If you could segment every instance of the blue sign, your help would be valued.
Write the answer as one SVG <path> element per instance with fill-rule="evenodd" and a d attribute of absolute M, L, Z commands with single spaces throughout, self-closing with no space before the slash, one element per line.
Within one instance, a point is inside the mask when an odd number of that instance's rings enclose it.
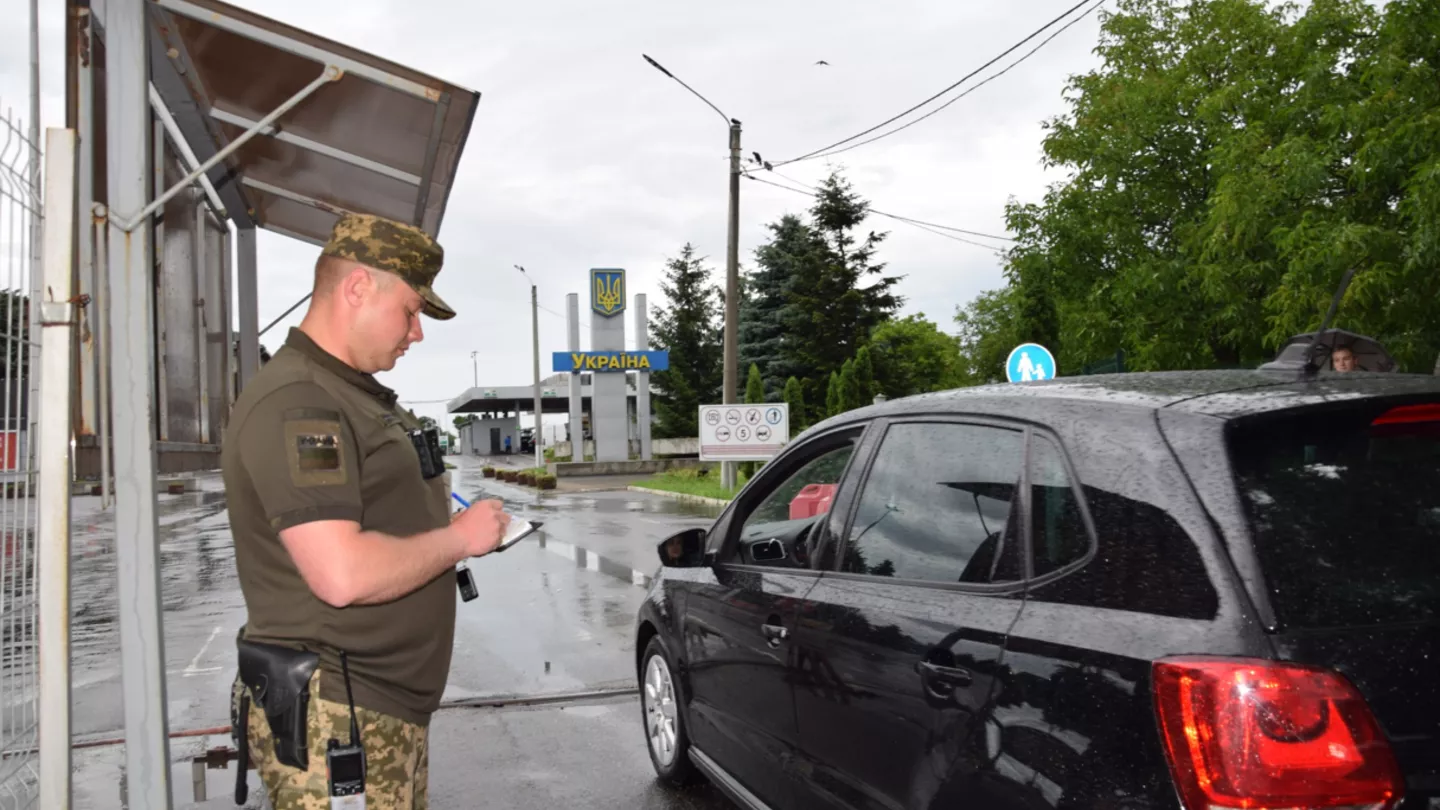
<path fill-rule="evenodd" d="M 1056 361 L 1048 349 L 1035 343 L 1025 343 L 1014 348 L 1007 359 L 1006 368 L 1007 379 L 1012 383 L 1055 379 L 1057 370 Z"/>
<path fill-rule="evenodd" d="M 668 351 L 601 351 L 597 352 L 553 352 L 553 370 L 557 372 L 589 372 L 662 371 L 668 369 Z"/>
<path fill-rule="evenodd" d="M 592 311 L 601 316 L 612 317 L 623 313 L 626 307 L 625 273 L 624 269 L 606 269 L 592 268 L 590 272 L 591 278 L 591 301 Z"/>

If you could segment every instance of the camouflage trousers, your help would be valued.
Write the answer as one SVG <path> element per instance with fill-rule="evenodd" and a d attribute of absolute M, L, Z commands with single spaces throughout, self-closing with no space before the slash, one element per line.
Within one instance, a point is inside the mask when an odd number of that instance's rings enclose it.
<path fill-rule="evenodd" d="M 308 770 L 303 771 L 277 761 L 270 727 L 262 709 L 250 700 L 248 718 L 249 759 L 261 780 L 273 810 L 330 810 L 326 749 L 330 738 L 349 743 L 350 715 L 348 705 L 319 698 L 320 674 L 318 670 L 309 683 L 308 734 Z M 357 706 L 356 711 L 366 763 L 365 810 L 425 810 L 428 806 L 428 728 Z M 232 688 L 231 722 L 239 722 L 240 697 L 245 687 L 237 676 Z"/>

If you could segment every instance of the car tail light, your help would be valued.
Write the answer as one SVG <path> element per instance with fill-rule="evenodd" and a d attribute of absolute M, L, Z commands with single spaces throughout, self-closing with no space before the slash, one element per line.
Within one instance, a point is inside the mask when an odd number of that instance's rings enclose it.
<path fill-rule="evenodd" d="M 1154 698 L 1171 769 L 1187 810 L 1222 808 L 1354 808 L 1358 810 L 1391 810 L 1403 798 L 1403 778 L 1388 743 L 1359 691 L 1338 673 L 1308 666 L 1259 660 L 1200 657 L 1165 658 L 1154 664 Z"/>

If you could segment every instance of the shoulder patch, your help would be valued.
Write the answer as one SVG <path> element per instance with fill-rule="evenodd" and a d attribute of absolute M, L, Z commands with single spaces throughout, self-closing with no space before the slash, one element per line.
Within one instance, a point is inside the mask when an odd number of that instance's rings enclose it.
<path fill-rule="evenodd" d="M 293 484 L 298 487 L 335 486 L 347 483 L 348 477 L 340 419 L 337 413 L 320 409 L 304 408 L 286 411 L 283 424 L 284 438 L 289 470 Z"/>

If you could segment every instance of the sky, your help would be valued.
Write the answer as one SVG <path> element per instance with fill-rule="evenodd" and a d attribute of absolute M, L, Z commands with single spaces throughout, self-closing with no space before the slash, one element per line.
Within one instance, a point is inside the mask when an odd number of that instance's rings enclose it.
<path fill-rule="evenodd" d="M 959 3 L 943 0 L 739 2 L 707 7 L 637 0 L 612 5 L 565 0 L 481 5 L 443 0 L 246 0 L 245 7 L 482 93 L 441 230 L 447 262 L 434 287 L 460 313 L 453 321 L 425 321 L 425 339 L 380 378 L 417 412 L 450 423 L 444 403 L 473 385 L 476 365 L 481 385 L 528 385 L 532 369 L 530 283 L 513 266 L 522 264 L 538 286 L 542 377 L 550 375 L 550 353 L 566 350 L 565 295 L 581 293 L 582 322 L 588 322 L 585 284 L 590 267 L 624 267 L 630 294 L 647 293 L 651 308 L 664 303 L 659 287 L 665 261 L 691 242 L 723 286 L 728 202 L 728 131 L 715 111 L 643 60 L 646 53 L 743 125 L 743 151 L 779 163 L 869 129 L 959 80 L 1073 5 L 1075 0 L 1017 0 L 1005 3 Z M 908 130 L 831 158 L 798 162 L 760 175 L 779 182 L 814 185 L 837 167 L 878 210 L 983 233 L 1005 234 L 1003 210 L 1008 200 L 1039 201 L 1047 185 L 1064 176 L 1042 166 L 1043 122 L 1066 111 L 1063 93 L 1069 76 L 1097 68 L 1098 14 L 1091 14 L 1004 75 Z M 874 216 L 865 227 L 890 233 L 879 253 L 906 300 L 901 315 L 922 313 L 952 333 L 955 309 L 1003 282 L 998 252 Z M 258 239 L 260 324 L 268 324 L 308 292 L 316 247 L 262 231 Z M 0 109 L 28 116 L 27 0 L 0 0 L 0 13 L 9 22 L 0 33 Z M 751 268 L 769 222 L 808 209 L 808 197 L 742 179 L 739 250 L 741 269 Z M 63 125 L 63 2 L 44 0 L 41 14 L 42 124 Z M 1047 33 L 900 123 L 930 110 L 1026 53 Z M 261 338 L 272 351 L 304 313 L 303 306 Z M 633 346 L 633 312 L 627 312 L 627 343 Z"/>

